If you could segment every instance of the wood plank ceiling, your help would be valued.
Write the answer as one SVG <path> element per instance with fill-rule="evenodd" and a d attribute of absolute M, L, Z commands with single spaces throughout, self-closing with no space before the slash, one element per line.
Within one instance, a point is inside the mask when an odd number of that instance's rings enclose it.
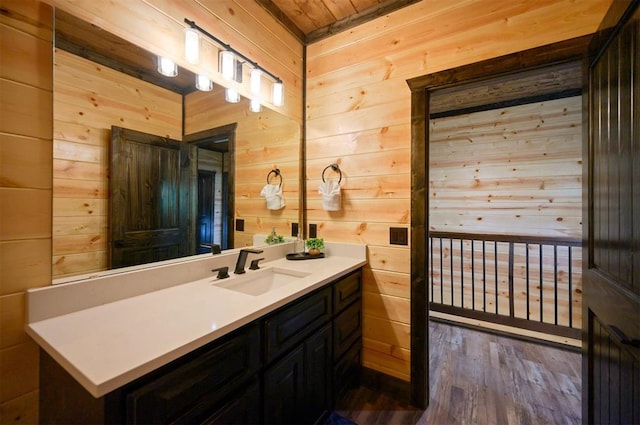
<path fill-rule="evenodd" d="M 310 43 L 353 27 L 367 21 L 389 13 L 400 8 L 421 0 L 255 0 L 279 20 L 295 35 L 304 43 Z"/>

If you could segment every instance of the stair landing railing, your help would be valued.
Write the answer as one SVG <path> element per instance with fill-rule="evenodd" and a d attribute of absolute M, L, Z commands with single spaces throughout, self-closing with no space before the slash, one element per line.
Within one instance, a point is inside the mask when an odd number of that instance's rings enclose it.
<path fill-rule="evenodd" d="M 431 231 L 429 235 L 428 279 L 431 310 L 564 337 L 579 339 L 581 330 L 582 272 L 581 239 L 530 236 L 458 233 Z"/>

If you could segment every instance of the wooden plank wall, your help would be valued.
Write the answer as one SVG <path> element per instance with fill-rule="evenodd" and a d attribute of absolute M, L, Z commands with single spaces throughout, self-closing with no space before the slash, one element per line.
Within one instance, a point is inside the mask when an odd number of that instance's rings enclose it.
<path fill-rule="evenodd" d="M 109 193 L 108 179 L 111 125 L 182 140 L 182 96 L 58 49 L 55 54 L 54 105 L 53 198 L 53 274 L 54 278 L 108 269 L 109 261 L 108 240 Z"/>
<path fill-rule="evenodd" d="M 223 83 L 218 70 L 218 47 L 204 40 L 200 65 L 190 65 L 185 61 L 183 51 L 185 18 L 193 20 L 213 35 L 234 48 L 282 79 L 285 89 L 285 104 L 276 110 L 302 123 L 302 43 L 284 28 L 264 9 L 254 1 L 232 0 L 228 1 L 212 0 L 112 0 L 108 1 L 82 0 L 47 0 L 68 12 L 100 27 L 153 53 L 169 57 L 180 65 L 197 73 L 205 73 L 216 83 Z M 244 84 L 234 85 L 246 98 L 249 93 L 249 78 L 244 78 Z"/>
<path fill-rule="evenodd" d="M 300 200 L 299 187 L 301 133 L 299 124 L 294 120 L 267 108 L 258 113 L 248 111 L 246 103 L 231 104 L 224 101 L 223 88 L 216 85 L 212 92 L 218 96 L 210 96 L 201 92 L 195 92 L 186 96 L 185 103 L 185 135 L 237 122 L 235 145 L 235 218 L 245 220 L 244 232 L 235 231 L 234 242 L 236 247 L 253 245 L 253 234 L 269 234 L 274 226 L 278 234 L 289 236 L 292 222 L 298 222 L 300 212 L 299 205 Z M 264 197 L 259 196 L 270 171 L 275 168 L 280 169 L 283 179 L 283 187 L 285 206 L 282 210 L 267 210 Z M 280 182 L 272 176 L 271 184 Z"/>
<path fill-rule="evenodd" d="M 515 234 L 580 238 L 582 230 L 582 96 L 565 98 L 430 120 L 430 153 L 429 186 L 430 230 L 447 232 Z"/>
<path fill-rule="evenodd" d="M 30 424 L 38 423 L 38 346 L 24 331 L 26 289 L 49 285 L 51 281 L 51 210 L 52 188 L 51 178 L 52 126 L 52 28 L 53 16 L 50 6 L 35 1 L 0 0 L 0 248 L 0 424 Z"/>
<path fill-rule="evenodd" d="M 578 2 L 563 0 L 548 2 L 521 0 L 497 4 L 492 0 L 474 0 L 451 2 L 425 0 L 308 46 L 307 54 L 306 159 L 308 222 L 318 224 L 320 236 L 332 241 L 367 243 L 369 265 L 364 276 L 364 365 L 408 381 L 410 370 L 410 294 L 409 290 L 410 246 L 389 245 L 389 227 L 410 227 L 410 92 L 406 84 L 407 79 L 580 36 L 594 32 L 612 0 L 589 0 Z M 317 189 L 323 167 L 337 161 L 343 171 L 343 210 L 338 212 L 323 212 Z"/>

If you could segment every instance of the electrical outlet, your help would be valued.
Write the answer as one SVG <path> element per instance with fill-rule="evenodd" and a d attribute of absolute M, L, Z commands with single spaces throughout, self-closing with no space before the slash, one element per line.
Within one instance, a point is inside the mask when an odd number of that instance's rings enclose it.
<path fill-rule="evenodd" d="M 309 224 L 309 238 L 317 238 L 317 225 L 315 224 Z"/>
<path fill-rule="evenodd" d="M 244 230 L 244 219 L 236 219 L 235 224 L 235 230 L 243 232 Z"/>
<path fill-rule="evenodd" d="M 401 245 L 408 245 L 408 228 L 404 228 L 390 227 L 390 244 Z"/>

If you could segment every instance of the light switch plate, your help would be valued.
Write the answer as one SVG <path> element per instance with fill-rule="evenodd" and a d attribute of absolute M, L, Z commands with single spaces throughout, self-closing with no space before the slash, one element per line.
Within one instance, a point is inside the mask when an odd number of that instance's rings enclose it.
<path fill-rule="evenodd" d="M 390 244 L 401 245 L 408 245 L 408 228 L 404 228 L 390 227 Z"/>

